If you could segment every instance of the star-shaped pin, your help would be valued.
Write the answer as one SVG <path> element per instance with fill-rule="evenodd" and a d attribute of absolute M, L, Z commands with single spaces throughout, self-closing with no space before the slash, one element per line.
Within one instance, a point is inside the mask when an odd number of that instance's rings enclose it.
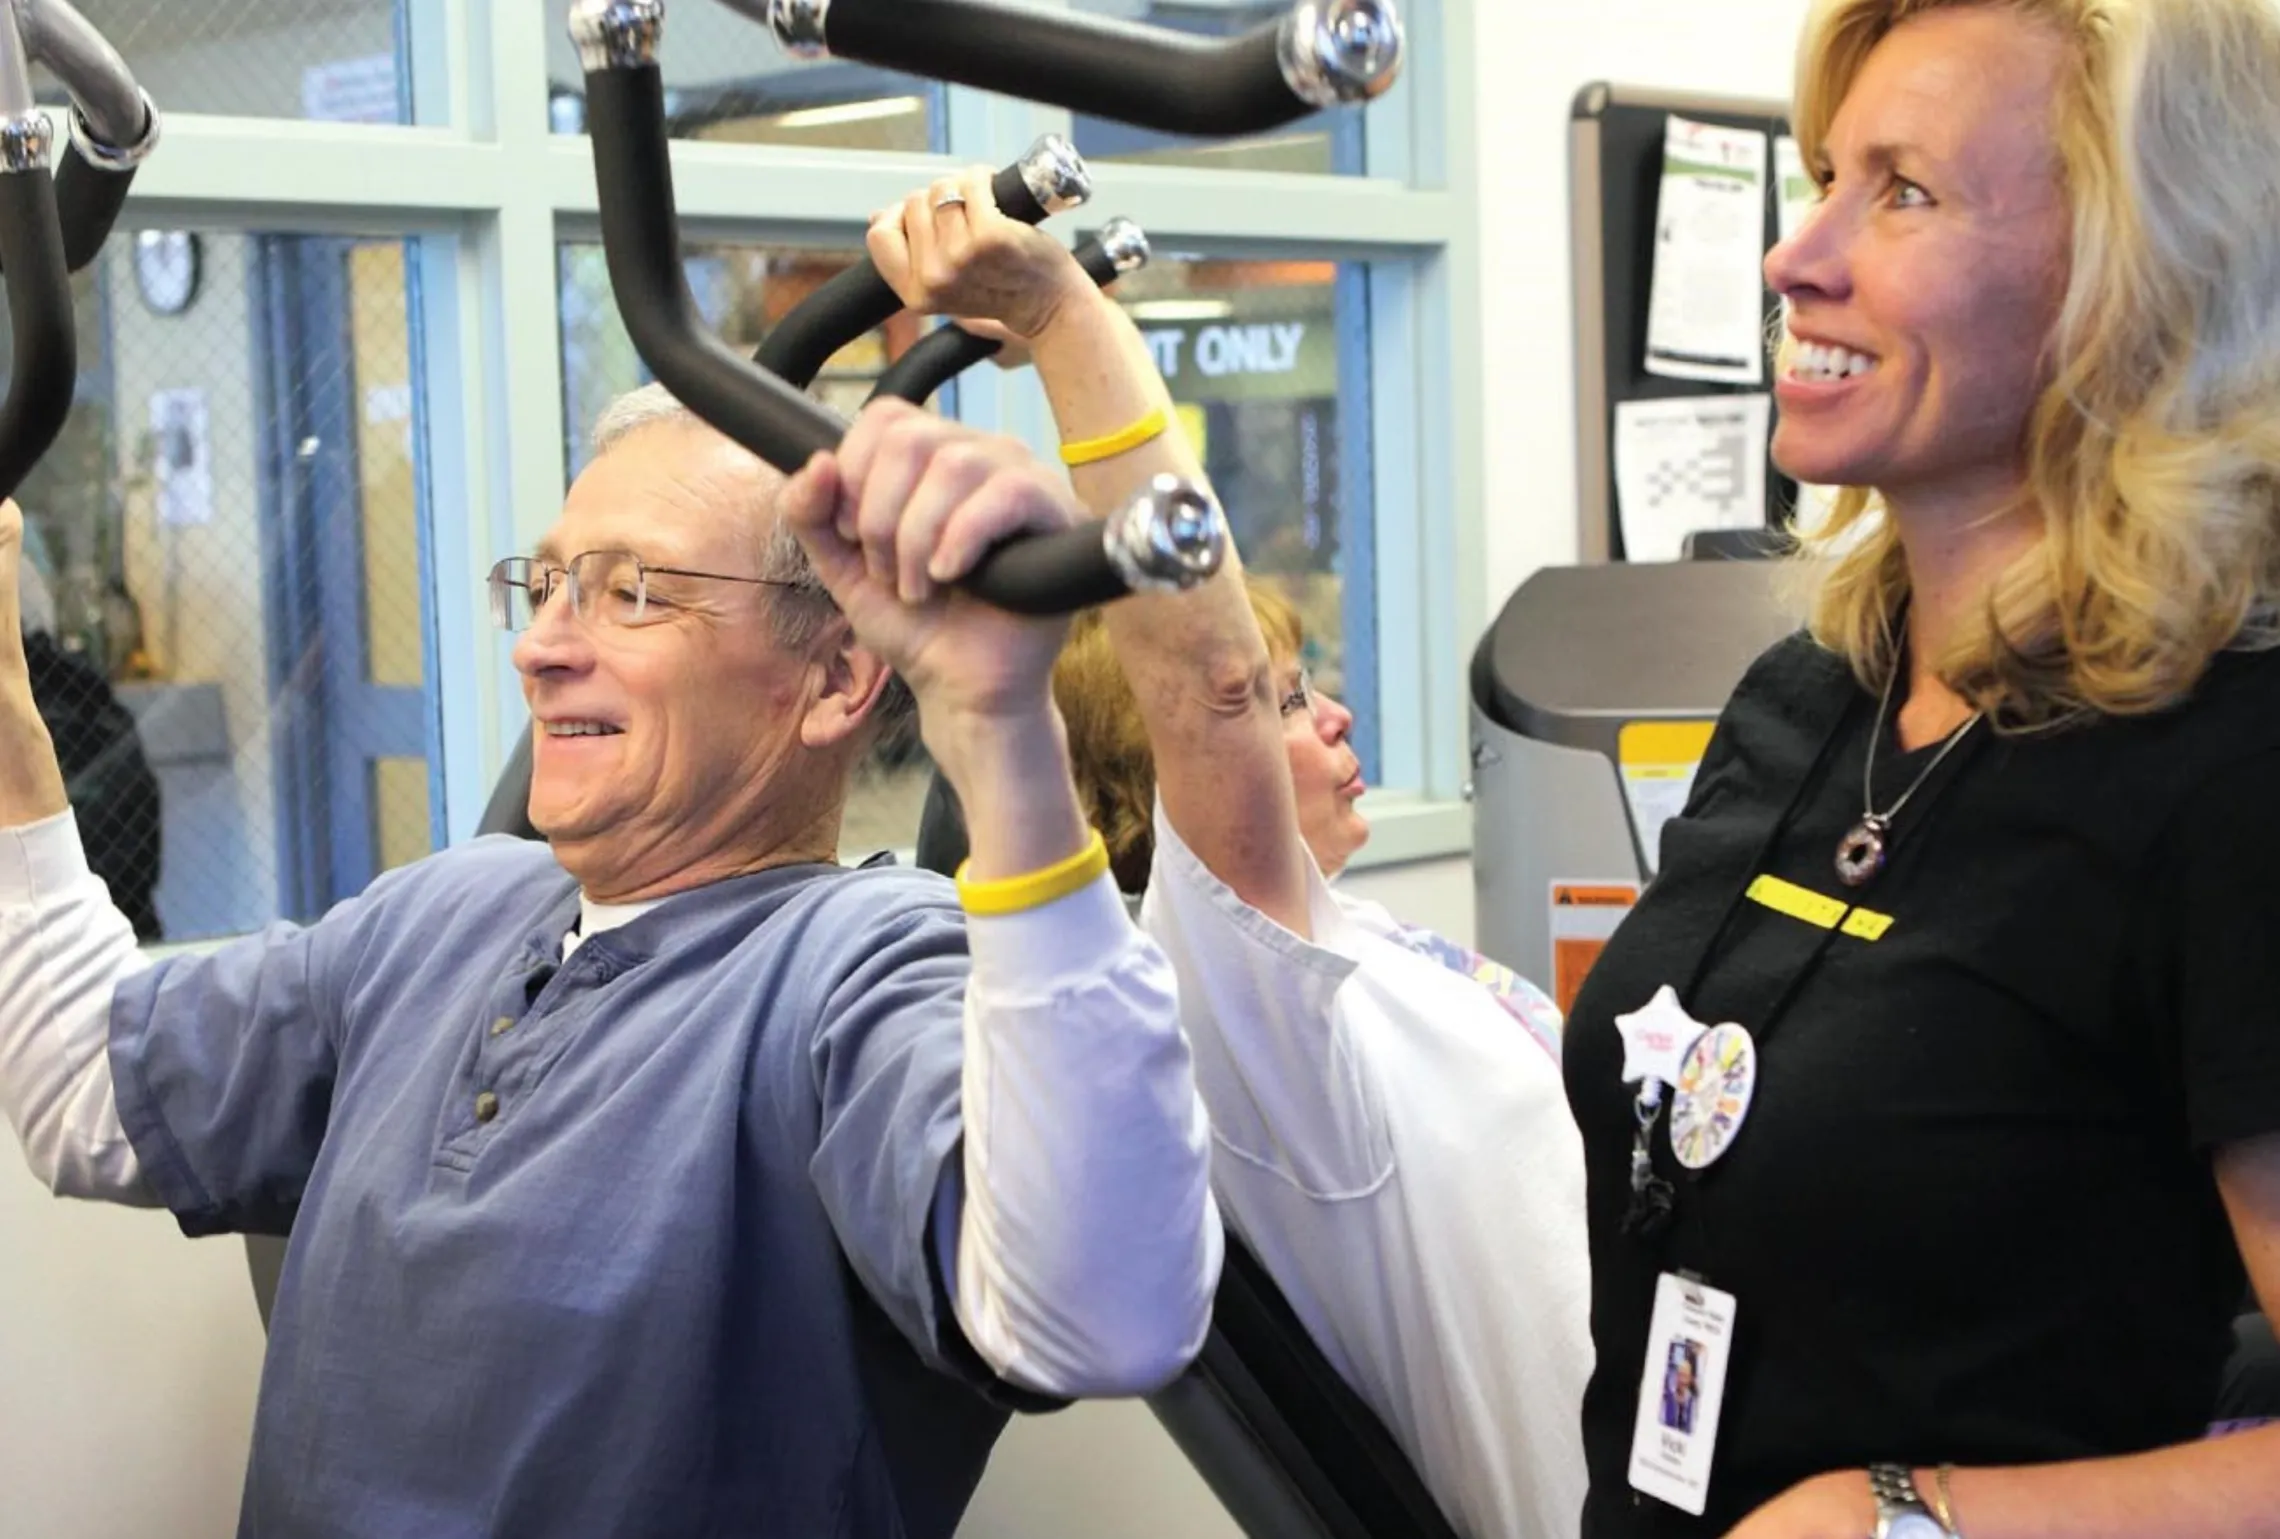
<path fill-rule="evenodd" d="M 1674 989 L 1666 983 L 1640 1010 L 1617 1016 L 1615 1024 L 1624 1041 L 1623 1079 L 1627 1083 L 1649 1080 L 1663 1084 L 1676 1084 L 1686 1054 L 1709 1027 L 1691 1016 L 1681 1004 Z"/>

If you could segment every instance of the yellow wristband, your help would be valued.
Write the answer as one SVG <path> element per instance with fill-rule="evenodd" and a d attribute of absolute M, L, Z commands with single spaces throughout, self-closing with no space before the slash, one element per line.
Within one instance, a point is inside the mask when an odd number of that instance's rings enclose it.
<path fill-rule="evenodd" d="M 970 881 L 965 873 L 970 862 L 961 862 L 955 877 L 962 908 L 975 917 L 998 917 L 1044 906 L 1083 889 L 1109 870 L 1110 864 L 1104 840 L 1097 830 L 1092 830 L 1090 840 L 1080 852 L 1041 870 L 1019 876 L 985 881 Z"/>
<path fill-rule="evenodd" d="M 1151 441 L 1167 430 L 1169 420 L 1160 406 L 1126 428 L 1105 436 L 1063 444 L 1059 453 L 1067 466 L 1081 466 L 1118 455 Z"/>

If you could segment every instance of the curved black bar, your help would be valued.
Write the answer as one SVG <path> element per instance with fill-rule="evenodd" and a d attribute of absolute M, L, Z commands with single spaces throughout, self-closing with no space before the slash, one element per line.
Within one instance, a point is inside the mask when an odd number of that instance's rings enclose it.
<path fill-rule="evenodd" d="M 0 255 L 13 331 L 11 371 L 6 398 L 0 405 L 0 497 L 12 496 L 61 431 L 70 410 L 76 378 L 76 340 L 62 230 L 57 216 L 54 182 L 43 165 L 0 173 Z"/>
<path fill-rule="evenodd" d="M 866 257 L 834 276 L 786 315 L 764 338 L 754 360 L 795 387 L 806 388 L 838 350 L 901 312 L 903 303 Z M 1081 159 L 1065 139 L 1049 135 L 1039 140 L 1022 158 L 998 171 L 991 185 L 998 207 L 1014 220 L 1033 225 L 1088 198 L 1091 188 Z"/>
<path fill-rule="evenodd" d="M 636 350 L 670 392 L 695 413 L 787 475 L 797 471 L 815 452 L 835 448 L 847 427 L 843 419 L 729 348 L 705 327 L 685 281 L 673 193 L 660 70 L 655 65 L 587 71 L 588 114 L 606 259 L 614 295 Z"/>
<path fill-rule="evenodd" d="M 952 324 L 944 324 L 916 343 L 880 374 L 869 399 L 892 397 L 922 405 L 958 374 L 997 354 L 1003 345 L 997 340 L 979 336 Z"/>
<path fill-rule="evenodd" d="M 983 0 L 728 0 L 733 7 L 767 21 L 785 47 L 882 66 L 1168 132 L 1216 138 L 1260 133 L 1331 106 L 1375 97 L 1390 85 L 1398 69 L 1403 34 L 1392 0 L 1299 0 L 1284 18 L 1233 38 L 1213 38 L 1069 12 L 1041 12 Z"/>
<path fill-rule="evenodd" d="M 922 405 L 952 378 L 998 353 L 1003 344 L 947 323 L 916 343 L 880 375 L 870 399 L 892 396 Z M 1147 261 L 1148 249 L 1144 236 L 1127 220 L 1116 220 L 1078 246 L 1072 255 L 1097 285 L 1104 288 Z"/>
<path fill-rule="evenodd" d="M 819 451 L 836 447 L 847 428 L 844 419 L 730 349 L 702 325 L 682 269 L 659 69 L 654 64 L 618 65 L 586 71 L 588 113 L 606 258 L 615 297 L 635 348 L 667 390 L 704 420 L 788 475 Z M 987 555 L 959 586 L 990 604 L 1022 614 L 1064 614 L 1128 594 L 1137 587 L 1189 585 L 1216 570 L 1224 547 L 1224 523 L 1215 504 L 1196 488 L 1161 478 L 1170 484 L 1156 487 L 1108 522 L 1008 541 Z"/>
<path fill-rule="evenodd" d="M 67 270 L 75 274 L 93 263 L 113 229 L 126 200 L 136 172 L 133 163 L 120 168 L 86 158 L 74 143 L 53 178 L 54 197 Z"/>
<path fill-rule="evenodd" d="M 995 606 L 1023 614 L 1070 613 L 1127 596 L 1141 588 L 1183 590 L 1213 575 L 1222 564 L 1227 536 L 1222 510 L 1202 488 L 1169 474 L 1159 474 L 1139 495 L 1099 524 L 1005 542 L 986 555 L 960 586 Z"/>
<path fill-rule="evenodd" d="M 112 231 L 135 176 L 135 168 L 113 169 L 85 159 L 75 147 L 65 158 L 54 180 L 56 206 L 68 271 L 76 273 L 91 264 Z"/>
<path fill-rule="evenodd" d="M 68 153 L 56 172 L 55 185 L 66 259 L 73 273 L 90 264 L 113 228 L 137 168 L 158 144 L 161 128 L 160 114 L 111 43 L 66 0 L 8 0 L 27 57 L 47 65 L 69 92 Z"/>
<path fill-rule="evenodd" d="M 1033 616 L 1071 614 L 1129 596 L 1134 588 L 1111 559 L 1098 525 L 1082 524 L 1050 535 L 1030 536 L 1005 542 L 986 555 L 958 585 L 963 590 L 1007 612 Z"/>

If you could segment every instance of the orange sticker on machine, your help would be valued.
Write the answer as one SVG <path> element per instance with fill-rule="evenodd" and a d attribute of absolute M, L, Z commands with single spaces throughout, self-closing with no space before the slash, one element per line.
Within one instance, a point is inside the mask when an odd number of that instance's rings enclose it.
<path fill-rule="evenodd" d="M 1618 925 L 1637 901 L 1640 886 L 1635 882 L 1556 882 L 1551 883 L 1549 926 L 1553 996 L 1564 1017 L 1570 1010 L 1584 980 Z"/>

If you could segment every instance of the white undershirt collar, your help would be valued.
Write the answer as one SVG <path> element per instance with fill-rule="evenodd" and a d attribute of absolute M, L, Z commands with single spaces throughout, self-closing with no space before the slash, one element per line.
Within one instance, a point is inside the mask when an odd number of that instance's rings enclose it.
<path fill-rule="evenodd" d="M 574 953 L 583 940 L 622 926 L 652 909 L 665 900 L 661 898 L 621 904 L 607 904 L 596 902 L 581 892 L 579 923 L 563 939 L 562 956 L 565 961 Z"/>

